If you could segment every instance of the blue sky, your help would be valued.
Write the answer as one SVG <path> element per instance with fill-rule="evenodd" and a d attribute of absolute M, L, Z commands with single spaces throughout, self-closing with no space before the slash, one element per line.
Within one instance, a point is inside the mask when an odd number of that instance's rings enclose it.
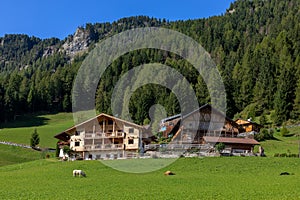
<path fill-rule="evenodd" d="M 0 0 L 0 37 L 7 33 L 21 33 L 42 38 L 57 37 L 62 39 L 69 35 L 74 33 L 77 27 L 87 23 L 106 22 L 112 22 L 124 17 L 143 15 L 159 18 L 164 18 L 172 21 L 176 20 L 195 19 L 223 14 L 234 0 L 146 0 L 110 0 L 106 1 L 96 0 L 48 0 Z"/>

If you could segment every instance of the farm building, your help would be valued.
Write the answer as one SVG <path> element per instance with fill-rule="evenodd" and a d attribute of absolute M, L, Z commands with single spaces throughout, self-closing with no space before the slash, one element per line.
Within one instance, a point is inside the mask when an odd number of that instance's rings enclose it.
<path fill-rule="evenodd" d="M 105 114 L 101 114 L 91 119 L 70 128 L 56 135 L 55 138 L 60 140 L 59 144 L 68 145 L 75 155 L 84 159 L 115 159 L 133 157 L 137 156 L 137 152 L 146 153 L 151 153 L 161 148 L 165 148 L 165 152 L 169 150 L 179 149 L 183 152 L 190 149 L 197 149 L 204 151 L 211 151 L 215 144 L 224 143 L 227 150 L 230 149 L 231 152 L 252 152 L 254 146 L 259 144 L 256 140 L 249 138 L 243 138 L 239 137 L 239 133 L 244 133 L 245 129 L 240 125 L 210 105 L 206 104 L 198 109 L 183 116 L 181 114 L 166 118 L 161 120 L 160 132 L 164 138 L 168 139 L 168 143 L 164 145 L 158 144 L 153 144 L 154 139 L 150 131 L 145 127 Z"/>
<path fill-rule="evenodd" d="M 214 145 L 216 144 L 223 143 L 225 146 L 225 150 L 229 151 L 231 153 L 248 153 L 253 152 L 253 151 L 255 145 L 259 145 L 260 143 L 253 139 L 247 138 L 240 138 L 220 137 L 216 137 L 204 136 L 203 139 L 203 143 L 206 144 L 210 144 Z"/>
<path fill-rule="evenodd" d="M 200 144 L 208 144 L 213 145 L 221 142 L 225 144 L 227 149 L 229 149 L 232 151 L 251 151 L 255 145 L 259 144 L 256 140 L 247 138 L 238 138 L 239 133 L 245 132 L 244 127 L 240 125 L 231 119 L 226 116 L 221 112 L 211 106 L 212 105 L 207 104 L 198 109 L 184 116 L 178 115 L 161 120 L 161 126 L 160 131 L 162 132 L 162 136 L 168 138 L 172 138 L 171 141 L 172 144 L 193 144 L 191 145 Z"/>
<path fill-rule="evenodd" d="M 142 148 L 143 142 L 147 143 L 147 131 L 144 127 L 121 119 L 105 114 L 101 114 L 93 118 L 82 123 L 72 127 L 56 135 L 55 138 L 68 143 L 71 150 L 75 152 L 76 155 L 85 159 L 115 159 L 124 157 L 128 157 L 132 154 L 136 153 L 138 149 Z M 145 137 L 143 140 L 143 135 Z"/>
<path fill-rule="evenodd" d="M 258 124 L 255 122 L 251 121 L 251 119 L 246 120 L 240 119 L 235 120 L 236 123 L 242 126 L 246 133 L 247 132 L 251 132 L 253 131 L 259 133 L 261 128 L 263 127 L 262 125 Z"/>

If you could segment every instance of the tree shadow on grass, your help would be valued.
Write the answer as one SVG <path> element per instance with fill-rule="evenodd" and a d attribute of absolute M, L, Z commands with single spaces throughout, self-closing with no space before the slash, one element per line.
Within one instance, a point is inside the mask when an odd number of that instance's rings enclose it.
<path fill-rule="evenodd" d="M 273 137 L 267 140 L 281 141 L 283 141 L 275 137 Z"/>
<path fill-rule="evenodd" d="M 287 134 L 282 137 L 292 137 L 296 135 L 293 133 L 289 134 Z"/>
<path fill-rule="evenodd" d="M 29 114 L 31 115 L 27 115 L 19 116 L 14 120 L 4 123 L 0 123 L 0 128 L 14 128 L 29 127 L 33 127 L 45 125 L 47 124 L 47 122 L 49 119 L 45 117 L 42 117 L 36 114 Z"/>

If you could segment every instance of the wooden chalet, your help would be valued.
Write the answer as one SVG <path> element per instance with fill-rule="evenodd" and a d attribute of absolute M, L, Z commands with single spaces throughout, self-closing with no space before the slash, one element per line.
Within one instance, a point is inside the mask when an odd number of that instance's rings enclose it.
<path fill-rule="evenodd" d="M 143 138 L 147 139 L 147 131 L 144 127 L 121 119 L 105 114 L 101 114 L 91 119 L 70 128 L 56 135 L 54 137 L 69 144 L 70 148 L 76 155 L 85 159 L 114 159 L 126 157 L 131 153 L 136 153 L 143 144 Z"/>
<path fill-rule="evenodd" d="M 161 129 L 164 137 L 172 137 L 171 144 L 216 144 L 223 141 L 226 147 L 234 150 L 238 149 L 243 150 L 251 150 L 253 146 L 259 144 L 258 142 L 253 139 L 242 138 L 238 138 L 239 133 L 245 132 L 242 126 L 237 123 L 210 105 L 206 104 L 198 109 L 184 116 L 177 115 L 173 117 L 167 118 L 161 121 Z"/>
<path fill-rule="evenodd" d="M 241 125 L 245 132 L 251 132 L 253 131 L 259 133 L 261 128 L 263 128 L 263 126 L 255 122 L 251 121 L 251 119 L 246 120 L 240 119 L 238 119 L 234 121 L 236 122 L 236 123 L 240 125 Z"/>

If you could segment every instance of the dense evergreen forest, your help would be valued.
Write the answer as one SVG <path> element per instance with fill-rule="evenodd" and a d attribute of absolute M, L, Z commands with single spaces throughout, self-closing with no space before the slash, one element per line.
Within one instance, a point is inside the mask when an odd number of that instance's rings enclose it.
<path fill-rule="evenodd" d="M 225 86 L 227 98 L 227 115 L 231 117 L 241 117 L 245 118 L 270 115 L 274 124 L 279 125 L 289 120 L 300 120 L 300 0 L 236 0 L 222 15 L 203 19 L 170 22 L 164 19 L 158 19 L 142 16 L 124 18 L 112 23 L 105 23 L 87 24 L 77 29 L 75 33 L 62 40 L 56 38 L 42 39 L 25 35 L 6 35 L 0 39 L 0 122 L 13 120 L 19 115 L 44 111 L 51 112 L 72 111 L 71 96 L 72 86 L 76 73 L 85 57 L 94 47 L 96 43 L 117 33 L 137 27 L 163 27 L 178 31 L 189 36 L 201 44 L 211 55 L 221 73 Z M 100 80 L 96 94 L 96 107 L 99 112 L 111 113 L 111 98 L 113 87 L 123 74 L 134 67 L 142 64 L 158 62 L 170 66 L 179 71 L 185 76 L 192 86 L 201 105 L 210 101 L 206 86 L 203 80 L 190 64 L 180 57 L 171 53 L 153 49 L 143 49 L 145 50 L 134 51 L 120 57 L 112 63 Z M 151 106 L 158 103 L 164 106 L 169 116 L 180 113 L 180 108 L 175 96 L 170 90 L 158 85 L 149 84 L 138 89 L 131 98 L 130 105 L 130 112 L 136 123 L 143 124 L 149 120 L 148 111 Z"/>

